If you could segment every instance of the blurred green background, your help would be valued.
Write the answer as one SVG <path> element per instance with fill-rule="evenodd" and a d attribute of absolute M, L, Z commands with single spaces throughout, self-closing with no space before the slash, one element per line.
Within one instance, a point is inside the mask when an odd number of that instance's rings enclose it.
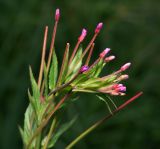
<path fill-rule="evenodd" d="M 100 51 L 107 47 L 111 48 L 113 53 L 117 58 L 105 69 L 104 74 L 117 70 L 124 62 L 132 61 L 132 68 L 128 71 L 130 78 L 126 83 L 128 90 L 127 96 L 118 98 L 113 96 L 114 102 L 124 101 L 139 91 L 143 91 L 144 95 L 135 102 L 88 136 L 74 148 L 81 149 L 155 149 L 160 148 L 160 90 L 159 80 L 160 67 L 160 8 L 160 0 L 113 0 L 44 0 L 1 0 L 0 3 L 0 107 L 0 149 L 18 149 L 23 148 L 18 130 L 18 125 L 23 125 L 23 115 L 28 103 L 27 94 L 27 90 L 30 85 L 28 71 L 28 65 L 31 65 L 34 73 L 38 74 L 43 36 L 45 24 L 49 26 L 50 38 L 54 21 L 54 11 L 58 6 L 61 10 L 61 17 L 56 40 L 56 49 L 59 60 L 61 59 L 64 51 L 65 43 L 70 41 L 72 49 L 83 27 L 87 28 L 88 32 L 87 38 L 83 44 L 84 48 L 92 36 L 95 27 L 98 22 L 104 22 L 104 27 L 97 39 L 94 54 L 93 60 L 96 59 Z M 74 113 L 79 113 L 79 119 L 68 133 L 65 134 L 57 144 L 57 149 L 61 149 L 86 128 L 108 113 L 105 104 L 96 99 L 93 95 L 88 94 L 82 96 L 79 100 L 70 106 L 65 114 L 69 119 Z"/>

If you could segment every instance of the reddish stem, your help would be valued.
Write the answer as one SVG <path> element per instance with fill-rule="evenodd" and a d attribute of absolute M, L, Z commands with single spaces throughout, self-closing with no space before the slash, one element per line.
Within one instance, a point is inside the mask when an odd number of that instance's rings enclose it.
<path fill-rule="evenodd" d="M 45 29 L 44 38 L 42 52 L 41 62 L 39 75 L 38 82 L 38 86 L 40 90 L 41 82 L 42 82 L 42 78 L 44 66 L 45 57 L 46 49 L 47 38 L 48 32 L 48 26 L 46 26 Z"/>

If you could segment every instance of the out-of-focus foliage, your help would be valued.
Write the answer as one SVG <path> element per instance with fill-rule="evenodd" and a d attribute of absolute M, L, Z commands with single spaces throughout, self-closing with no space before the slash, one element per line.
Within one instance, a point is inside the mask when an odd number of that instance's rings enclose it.
<path fill-rule="evenodd" d="M 144 91 L 144 95 L 133 104 L 101 127 L 92 133 L 75 147 L 86 149 L 108 148 L 113 149 L 139 149 L 144 148 L 148 149 L 160 147 L 160 103 L 159 99 L 160 95 L 159 89 L 160 89 L 159 81 L 160 65 L 160 17 L 159 0 L 124 0 L 120 1 L 116 0 L 65 0 L 61 1 L 51 0 L 46 1 L 38 0 L 0 0 L 0 65 L 0 111 L 0 148 L 5 149 L 16 148 L 14 149 L 23 148 L 18 130 L 18 124 L 22 124 L 23 120 L 23 114 L 27 105 L 27 89 L 29 85 L 29 77 L 28 64 L 32 65 L 33 71 L 38 73 L 44 26 L 49 25 L 50 38 L 52 30 L 54 13 L 56 7 L 60 7 L 61 11 L 61 17 L 56 40 L 56 48 L 58 59 L 62 58 L 66 42 L 70 42 L 73 49 L 82 28 L 85 27 L 88 29 L 88 35 L 86 41 L 83 46 L 89 41 L 93 33 L 96 24 L 100 21 L 104 22 L 104 28 L 97 39 L 93 58 L 97 57 L 98 53 L 106 47 L 111 47 L 117 59 L 108 66 L 105 73 L 113 71 L 111 68 L 119 68 L 123 63 L 131 60 L 133 64 L 129 73 L 131 78 L 127 81 L 128 89 L 128 96 L 117 98 L 111 97 L 115 102 L 121 102 L 133 95 L 136 91 L 140 90 Z M 70 132 L 65 134 L 62 139 L 57 145 L 57 148 L 62 148 L 86 128 L 104 115 L 107 111 L 105 105 L 89 94 L 85 96 L 81 95 L 77 102 L 66 109 L 65 116 L 71 118 L 73 113 L 79 113 L 79 119 Z"/>

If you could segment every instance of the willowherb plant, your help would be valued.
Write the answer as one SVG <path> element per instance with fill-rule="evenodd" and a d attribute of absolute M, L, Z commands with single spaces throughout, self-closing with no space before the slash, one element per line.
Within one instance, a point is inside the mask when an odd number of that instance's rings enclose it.
<path fill-rule="evenodd" d="M 91 59 L 94 47 L 94 42 L 97 36 L 100 32 L 103 26 L 103 23 L 99 23 L 95 29 L 94 34 L 91 40 L 86 48 L 83 51 L 81 45 L 87 34 L 87 30 L 83 28 L 80 36 L 79 36 L 76 44 L 71 55 L 69 54 L 70 44 L 67 42 L 64 54 L 60 71 L 58 71 L 58 63 L 56 55 L 54 48 L 55 39 L 57 27 L 60 17 L 60 11 L 61 10 L 57 9 L 55 15 L 55 21 L 49 55 L 46 63 L 45 59 L 46 55 L 46 48 L 48 31 L 48 27 L 46 25 L 44 36 L 44 40 L 43 44 L 42 53 L 41 64 L 39 74 L 38 81 L 36 81 L 33 75 L 31 68 L 29 68 L 31 84 L 32 91 L 32 95 L 28 89 L 29 105 L 25 113 L 24 123 L 24 127 L 19 129 L 23 140 L 24 148 L 29 149 L 52 148 L 60 137 L 74 122 L 77 118 L 74 118 L 70 121 L 64 124 L 60 124 L 58 114 L 60 110 L 66 106 L 67 101 L 71 101 L 77 97 L 79 92 L 85 92 L 94 93 L 101 100 L 105 102 L 108 107 L 110 114 L 106 116 L 97 122 L 79 136 L 68 145 L 66 147 L 67 149 L 71 148 L 79 141 L 90 132 L 105 121 L 141 95 L 142 91 L 135 96 L 128 100 L 123 104 L 118 107 L 116 105 L 109 97 L 109 95 L 119 96 L 125 95 L 126 90 L 126 86 L 120 83 L 122 81 L 128 79 L 128 75 L 123 73 L 130 67 L 131 63 L 127 63 L 123 65 L 120 69 L 110 74 L 103 77 L 99 77 L 100 74 L 105 65 L 111 61 L 116 58 L 113 55 L 109 56 L 110 48 L 106 48 L 105 50 L 100 53 L 97 59 L 94 63 L 90 64 L 90 59 Z M 115 109 L 112 111 L 108 103 L 108 99 L 114 105 Z M 84 63 L 84 58 L 87 54 L 87 56 Z"/>

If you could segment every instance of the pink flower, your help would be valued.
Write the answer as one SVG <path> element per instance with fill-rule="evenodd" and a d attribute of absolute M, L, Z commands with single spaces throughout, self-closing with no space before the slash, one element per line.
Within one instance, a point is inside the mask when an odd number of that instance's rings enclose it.
<path fill-rule="evenodd" d="M 103 26 L 103 23 L 102 22 L 98 24 L 95 30 L 95 33 L 99 33 Z"/>
<path fill-rule="evenodd" d="M 81 42 L 82 42 L 86 36 L 87 34 L 87 30 L 85 29 L 83 29 L 81 34 L 79 38 L 77 39 Z"/>
<path fill-rule="evenodd" d="M 55 20 L 58 21 L 60 17 L 60 10 L 58 9 L 56 9 L 55 16 Z"/>

